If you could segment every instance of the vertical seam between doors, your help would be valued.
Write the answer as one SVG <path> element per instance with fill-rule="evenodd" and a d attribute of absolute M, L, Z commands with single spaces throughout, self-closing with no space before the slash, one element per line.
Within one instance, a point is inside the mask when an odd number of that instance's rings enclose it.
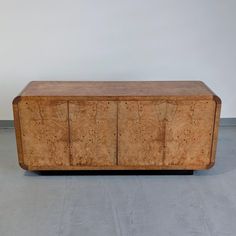
<path fill-rule="evenodd" d="M 119 140 L 118 142 L 119 136 L 119 119 L 118 121 L 119 116 L 118 118 L 119 112 L 119 101 L 117 101 L 117 107 L 116 111 L 117 109 L 116 120 L 116 165 L 119 165 L 119 157 L 118 153 L 119 149 Z"/>
<path fill-rule="evenodd" d="M 69 107 L 70 101 L 67 101 L 67 117 L 68 133 L 68 147 L 69 151 L 68 149 L 69 153 L 69 164 L 71 167 L 72 163 L 72 159 L 71 146 L 71 137 L 70 122 L 70 112 Z"/>

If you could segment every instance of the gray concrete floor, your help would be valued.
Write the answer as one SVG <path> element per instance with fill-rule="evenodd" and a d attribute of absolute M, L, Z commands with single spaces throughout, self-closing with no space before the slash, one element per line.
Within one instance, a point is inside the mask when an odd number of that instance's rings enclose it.
<path fill-rule="evenodd" d="M 194 176 L 144 176 L 75 176 L 43 176 L 21 170 L 17 164 L 14 129 L 0 129 L 0 236 L 36 236 L 47 235 L 52 236 L 56 235 L 67 236 L 111 236 L 115 235 L 130 236 L 167 236 L 171 235 L 190 236 L 236 236 L 236 127 L 224 127 L 220 129 L 220 134 L 216 164 L 211 170 L 195 172 Z"/>

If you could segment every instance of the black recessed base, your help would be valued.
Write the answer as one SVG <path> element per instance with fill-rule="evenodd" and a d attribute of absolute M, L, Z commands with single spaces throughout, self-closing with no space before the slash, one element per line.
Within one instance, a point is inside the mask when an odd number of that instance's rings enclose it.
<path fill-rule="evenodd" d="M 58 171 L 52 170 L 54 171 L 37 171 L 33 172 L 36 173 L 40 175 L 44 175 L 48 176 L 53 175 L 193 175 L 195 171 L 191 170 L 79 170 L 73 171 L 75 170 L 69 171 L 61 171 L 63 170 Z"/>

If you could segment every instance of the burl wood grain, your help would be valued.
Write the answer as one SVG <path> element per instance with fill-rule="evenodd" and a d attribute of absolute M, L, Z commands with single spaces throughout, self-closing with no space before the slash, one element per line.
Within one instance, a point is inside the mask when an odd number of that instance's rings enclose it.
<path fill-rule="evenodd" d="M 93 166 L 104 166 L 115 165 L 117 161 L 116 159 L 117 141 L 117 103 L 113 101 L 70 101 L 69 104 L 70 130 L 71 154 L 72 165 Z"/>
<path fill-rule="evenodd" d="M 125 82 L 51 82 L 31 82 L 13 102 L 14 118 L 19 162 L 22 168 L 32 170 L 73 170 L 112 169 L 116 170 L 129 169 L 206 169 L 214 165 L 217 143 L 217 138 L 220 116 L 221 101 L 205 84 L 199 81 L 174 81 Z"/>
<path fill-rule="evenodd" d="M 118 103 L 118 148 L 118 155 L 119 165 L 152 165 L 161 164 L 164 148 L 163 149 L 164 128 L 162 122 L 157 114 L 158 110 L 155 106 L 158 105 L 158 102 L 150 101 L 142 101 L 138 102 L 134 101 L 124 101 Z"/>
<path fill-rule="evenodd" d="M 183 168 L 190 166 L 206 166 L 210 164 L 211 156 L 211 150 L 213 130 L 215 105 L 214 101 L 161 101 L 129 101 L 119 102 L 119 126 L 118 144 L 119 148 L 119 165 L 143 166 L 147 165 L 170 166 L 183 166 Z"/>
<path fill-rule="evenodd" d="M 67 166 L 70 164 L 69 159 L 69 151 L 68 140 L 69 136 L 68 129 L 68 123 L 67 102 L 63 101 L 59 101 L 39 100 L 36 101 L 32 100 L 23 100 L 18 103 L 21 134 L 23 154 L 24 165 L 32 167 L 35 166 L 44 166 L 48 167 L 57 166 Z"/>
<path fill-rule="evenodd" d="M 129 100 L 140 99 L 141 96 L 143 100 L 150 100 L 150 97 L 168 98 L 172 98 L 176 100 L 181 99 L 193 99 L 197 100 L 202 99 L 212 99 L 212 92 L 202 81 L 124 81 L 75 81 L 33 81 L 22 91 L 22 96 L 43 97 L 57 98 L 62 97 L 65 99 L 74 99 L 71 97 L 80 97 L 80 100 L 84 99 L 87 100 L 105 100 L 119 100 L 124 98 Z"/>

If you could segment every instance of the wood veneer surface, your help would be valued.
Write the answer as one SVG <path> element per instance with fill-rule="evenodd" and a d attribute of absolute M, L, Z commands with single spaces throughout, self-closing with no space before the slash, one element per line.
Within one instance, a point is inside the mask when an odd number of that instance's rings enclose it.
<path fill-rule="evenodd" d="M 117 160 L 116 159 L 117 155 L 116 151 L 117 137 L 117 107 L 116 102 L 110 101 L 72 101 L 69 103 L 70 129 L 71 157 L 72 161 L 71 165 L 94 166 L 104 166 L 115 165 Z"/>
<path fill-rule="evenodd" d="M 163 82 L 158 81 L 152 82 L 36 82 L 29 84 L 13 102 L 13 106 L 19 162 L 24 169 L 37 170 L 67 170 L 112 169 L 116 170 L 123 169 L 202 169 L 210 168 L 215 162 L 215 157 L 221 104 L 219 98 L 203 83 L 199 81 Z"/>
<path fill-rule="evenodd" d="M 67 102 L 63 101 L 22 101 L 18 104 L 19 108 L 19 114 L 21 133 L 21 138 L 24 160 L 24 164 L 28 166 L 66 166 L 70 164 L 69 159 L 69 152 L 68 139 L 69 141 L 68 123 Z"/>
<path fill-rule="evenodd" d="M 113 97 L 126 96 L 130 97 L 131 96 L 145 96 L 151 97 L 154 96 L 174 96 L 178 97 L 185 96 L 189 96 L 196 97 L 196 99 L 208 99 L 212 98 L 213 93 L 203 82 L 199 81 L 139 81 L 141 82 L 135 81 L 123 82 L 119 81 L 109 82 L 100 81 L 96 82 L 71 81 L 67 82 L 61 81 L 33 81 L 24 89 L 21 95 L 24 96 L 35 96 L 33 97 L 42 96 L 77 96 L 104 97 L 109 96 Z"/>
<path fill-rule="evenodd" d="M 180 101 L 176 102 L 156 101 L 128 101 L 119 103 L 119 140 L 118 138 L 119 153 L 118 157 L 120 165 L 142 166 L 149 165 L 170 166 L 174 165 L 186 167 L 190 165 L 199 165 L 206 166 L 210 164 L 211 150 L 214 119 L 214 113 L 216 105 L 214 101 Z"/>

